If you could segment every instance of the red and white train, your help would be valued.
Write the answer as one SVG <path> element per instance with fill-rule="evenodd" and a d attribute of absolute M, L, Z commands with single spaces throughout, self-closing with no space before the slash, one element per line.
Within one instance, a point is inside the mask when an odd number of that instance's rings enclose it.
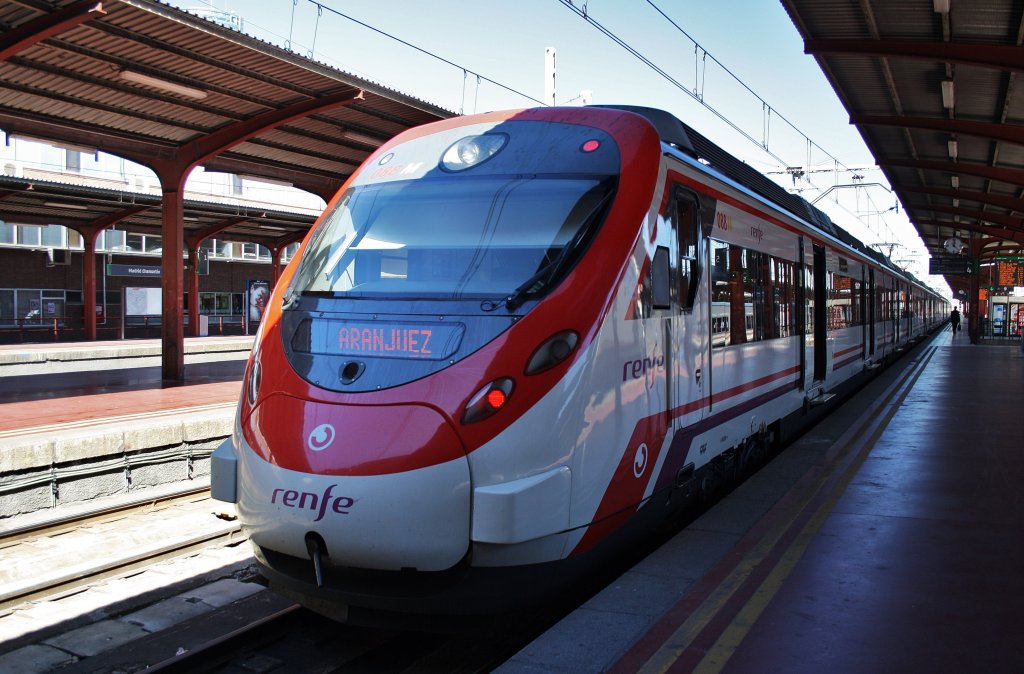
<path fill-rule="evenodd" d="M 234 503 L 270 584 L 318 610 L 354 620 L 380 611 L 458 613 L 499 611 L 558 582 L 643 533 L 686 499 L 758 460 L 768 447 L 826 407 L 819 405 L 946 321 L 947 301 L 835 226 L 820 212 L 735 159 L 667 113 L 642 107 L 537 108 L 456 118 L 406 131 L 376 151 L 333 199 L 272 294 L 248 365 L 232 438 L 213 455 L 213 497 Z"/>

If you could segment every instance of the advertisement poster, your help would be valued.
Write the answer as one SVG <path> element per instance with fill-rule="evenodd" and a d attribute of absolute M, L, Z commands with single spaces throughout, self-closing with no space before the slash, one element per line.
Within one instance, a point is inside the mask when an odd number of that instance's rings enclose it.
<path fill-rule="evenodd" d="M 247 280 L 247 332 L 251 329 L 255 329 L 258 325 L 263 316 L 270 293 L 269 282 L 260 280 Z"/>
<path fill-rule="evenodd" d="M 162 289 L 158 287 L 124 287 L 124 298 L 125 316 L 160 316 L 162 309 Z"/>
<path fill-rule="evenodd" d="M 998 336 L 1004 335 L 1005 320 L 1006 314 L 1006 304 L 994 304 L 992 318 L 993 335 Z"/>

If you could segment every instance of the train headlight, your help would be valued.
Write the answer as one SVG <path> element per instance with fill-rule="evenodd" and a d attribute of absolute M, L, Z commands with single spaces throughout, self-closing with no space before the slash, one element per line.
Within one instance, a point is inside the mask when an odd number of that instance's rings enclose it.
<path fill-rule="evenodd" d="M 557 333 L 546 340 L 535 350 L 527 364 L 525 371 L 525 375 L 533 375 L 549 369 L 564 361 L 575 349 L 578 343 L 579 336 L 576 332 L 567 330 Z"/>
<path fill-rule="evenodd" d="M 510 378 L 502 378 L 491 382 L 479 390 L 470 400 L 466 407 L 462 416 L 462 423 L 467 424 L 476 422 L 490 417 L 503 407 L 509 399 L 514 388 L 514 381 Z"/>
<path fill-rule="evenodd" d="M 258 356 L 254 357 L 248 380 L 245 387 L 247 399 L 250 407 L 254 405 L 257 398 L 261 380 L 261 365 Z"/>
<path fill-rule="evenodd" d="M 494 156 L 503 149 L 508 140 L 508 135 L 503 133 L 492 133 L 465 137 L 450 145 L 443 154 L 440 163 L 443 169 L 454 172 L 462 171 L 480 164 Z"/>

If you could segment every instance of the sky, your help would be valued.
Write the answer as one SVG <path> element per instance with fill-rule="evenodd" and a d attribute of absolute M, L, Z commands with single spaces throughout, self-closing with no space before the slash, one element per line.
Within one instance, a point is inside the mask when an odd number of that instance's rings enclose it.
<path fill-rule="evenodd" d="M 842 226 L 869 244 L 901 241 L 905 247 L 893 249 L 893 258 L 916 261 L 910 270 L 925 278 L 928 254 L 900 208 L 860 136 L 813 57 L 804 54 L 802 40 L 778 0 L 514 0 L 318 0 L 170 0 L 170 4 L 187 9 L 214 8 L 239 14 L 247 33 L 355 75 L 459 113 L 537 106 L 544 97 L 544 51 L 551 46 L 556 50 L 556 102 L 578 106 L 582 91 L 590 91 L 595 104 L 620 103 L 665 108 L 730 152 L 814 202 Z M 659 74 L 582 17 L 581 12 L 621 39 L 672 79 Z M 784 173 L 785 167 L 810 167 L 814 172 L 795 182 Z M 877 187 L 827 189 L 859 180 L 863 184 L 884 183 Z"/>

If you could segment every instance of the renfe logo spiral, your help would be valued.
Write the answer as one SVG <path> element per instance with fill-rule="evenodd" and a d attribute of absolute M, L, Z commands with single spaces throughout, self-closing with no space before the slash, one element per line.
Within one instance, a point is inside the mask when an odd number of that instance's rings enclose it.
<path fill-rule="evenodd" d="M 307 445 L 309 449 L 315 452 L 321 452 L 332 444 L 336 436 L 335 428 L 330 423 L 325 423 L 314 428 L 307 438 Z"/>

